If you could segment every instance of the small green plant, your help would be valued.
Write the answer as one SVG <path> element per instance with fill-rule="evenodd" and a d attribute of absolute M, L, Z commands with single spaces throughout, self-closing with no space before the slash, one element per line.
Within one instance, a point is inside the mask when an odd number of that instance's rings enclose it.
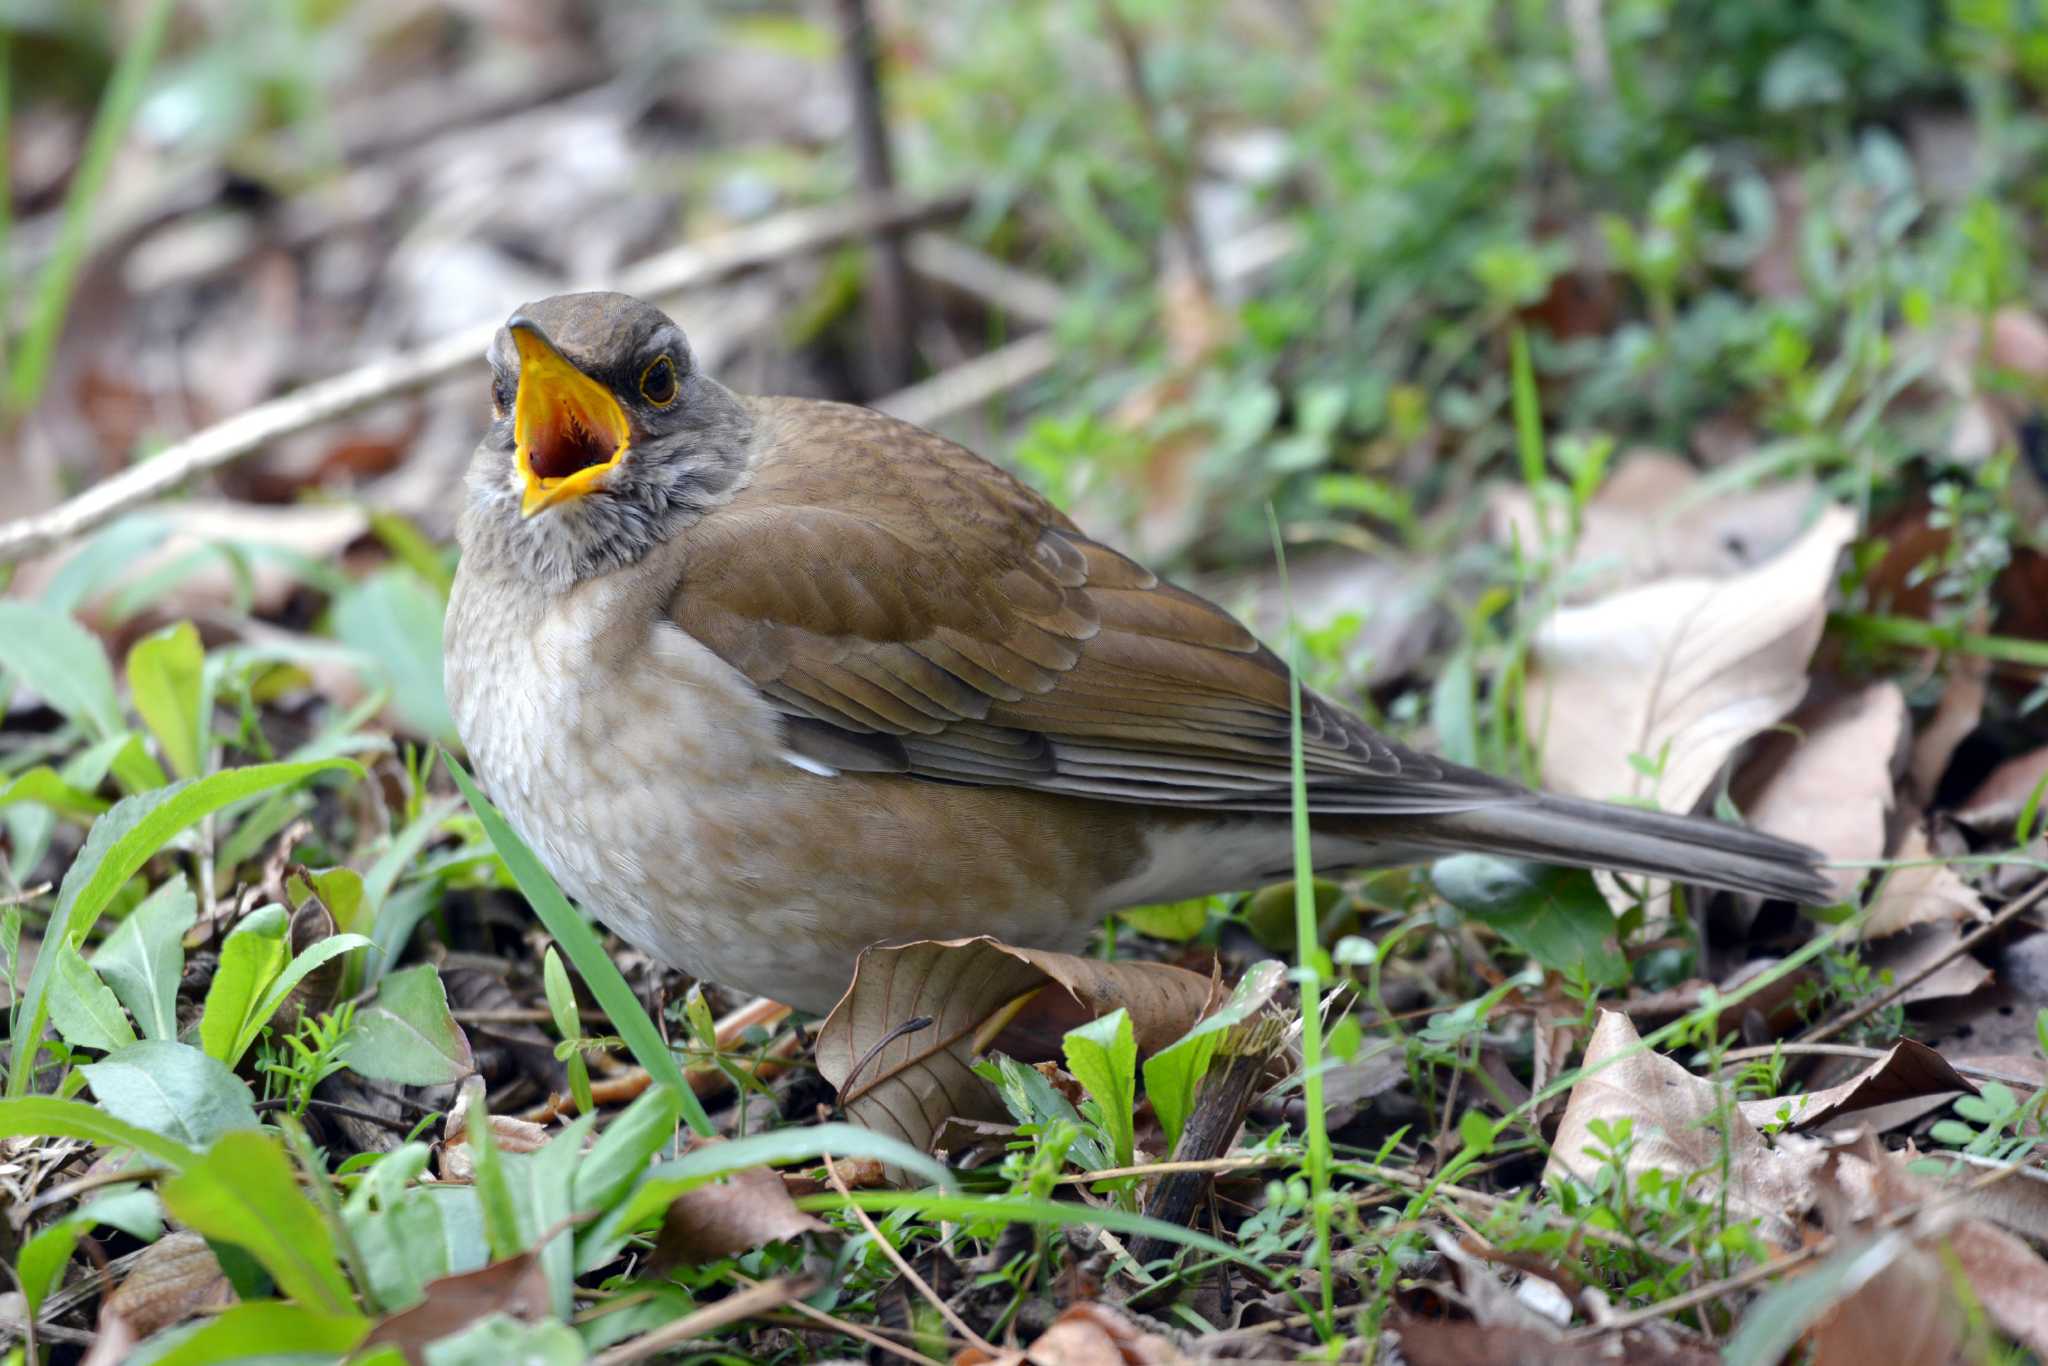
<path fill-rule="evenodd" d="M 266 1099 L 282 1099 L 286 1113 L 303 1119 L 318 1085 L 347 1066 L 342 1055 L 354 1022 L 356 1003 L 345 1002 L 333 1011 L 301 1018 L 294 1030 L 273 1043 L 267 1040 L 261 1045 L 258 1071 L 266 1077 Z"/>

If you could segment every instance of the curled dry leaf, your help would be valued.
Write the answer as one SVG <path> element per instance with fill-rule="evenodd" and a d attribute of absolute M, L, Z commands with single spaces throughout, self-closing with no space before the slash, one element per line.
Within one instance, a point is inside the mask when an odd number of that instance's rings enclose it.
<path fill-rule="evenodd" d="M 1928 1046 L 1912 1040 L 1902 1040 L 1850 1079 L 1819 1091 L 1743 1102 L 1738 1107 L 1744 1118 L 1757 1125 L 1784 1122 L 1797 1131 L 1817 1128 L 1842 1115 L 1908 1100 L 1960 1092 L 1977 1093 L 1977 1086 L 1957 1072 L 1944 1057 Z"/>
<path fill-rule="evenodd" d="M 1579 533 L 1569 561 L 1569 601 L 1583 602 L 1657 580 L 1678 576 L 1727 577 L 1769 561 L 1797 539 L 1815 493 L 1810 482 L 1789 483 L 1756 491 L 1707 492 L 1697 471 L 1679 455 L 1647 448 L 1629 453 L 1582 512 Z M 1495 490 L 1487 506 L 1491 538 L 1502 544 L 1538 545 L 1544 537 L 1536 500 L 1520 486 Z"/>
<path fill-rule="evenodd" d="M 1808 663 L 1822 629 L 1837 556 L 1855 530 L 1854 515 L 1832 505 L 1792 547 L 1756 568 L 1725 579 L 1670 578 L 1581 607 L 1563 609 L 1540 627 L 1531 643 L 1528 688 L 1530 732 L 1543 737 L 1542 769 L 1546 785 L 1568 794 L 1599 798 L 1652 797 L 1666 810 L 1692 809 L 1735 748 L 1787 715 L 1805 693 Z M 1652 765 L 1659 776 L 1651 780 L 1631 760 Z"/>
<path fill-rule="evenodd" d="M 1898 769 L 1910 721 L 1902 692 L 1892 683 L 1879 683 L 1859 691 L 1807 704 L 1794 713 L 1785 729 L 1768 736 L 1735 785 L 1734 799 L 1753 828 L 1811 845 L 1832 860 L 1866 862 L 1883 858 Z M 1852 894 L 1868 873 L 1858 867 L 1827 870 L 1843 898 Z"/>
<path fill-rule="evenodd" d="M 141 1252 L 124 1282 L 106 1299 L 105 1312 L 123 1321 L 138 1338 L 147 1337 L 202 1312 L 232 1303 L 236 1296 L 211 1247 L 202 1235 L 185 1229 L 168 1233 Z"/>
<path fill-rule="evenodd" d="M 468 1133 L 469 1107 L 474 1091 L 464 1090 L 443 1125 L 445 1136 L 438 1155 L 438 1172 L 443 1181 L 467 1183 L 474 1179 L 474 1156 Z M 528 1153 L 536 1151 L 548 1141 L 549 1131 L 542 1125 L 511 1116 L 491 1115 L 488 1120 L 495 1145 L 501 1152 Z"/>
<path fill-rule="evenodd" d="M 2008 759 L 1996 767 L 1954 814 L 1956 822 L 1982 833 L 2002 833 L 2012 831 L 2024 810 L 2033 802 L 2038 814 L 2043 803 L 2036 800 L 2035 794 L 2048 780 L 2048 746 Z M 2038 832 L 2042 825 L 2037 813 L 2032 828 Z"/>
<path fill-rule="evenodd" d="M 364 1352 L 383 1345 L 397 1348 L 411 1366 L 425 1362 L 425 1347 L 498 1312 L 529 1321 L 551 1313 L 551 1298 L 547 1276 L 536 1253 L 528 1251 L 470 1272 L 446 1276 L 427 1282 L 423 1301 L 378 1323 L 362 1346 Z"/>
<path fill-rule="evenodd" d="M 1812 1203 L 1812 1178 L 1826 1156 L 1812 1140 L 1781 1137 L 1774 1148 L 1714 1082 L 1692 1075 L 1675 1062 L 1644 1047 L 1627 1015 L 1603 1010 L 1581 1065 L 1590 1071 L 1572 1089 L 1543 1178 L 1549 1184 L 1571 1176 L 1590 1185 L 1604 1163 L 1592 1123 L 1630 1121 L 1634 1140 L 1626 1164 L 1631 1181 L 1651 1170 L 1685 1181 L 1702 1199 L 1714 1197 L 1725 1146 L 1727 1164 L 1726 1202 L 1737 1217 L 1758 1219 L 1765 1237 L 1789 1246 L 1796 1240 L 1796 1220 Z"/>
<path fill-rule="evenodd" d="M 1947 864 L 1937 863 L 1924 828 L 1916 824 L 1907 830 L 1892 858 L 1909 866 L 1896 868 L 1885 875 L 1872 896 L 1861 933 L 1866 940 L 1880 939 L 1919 926 L 1954 926 L 1968 922 L 1980 922 L 1990 917 L 1980 897 Z"/>
<path fill-rule="evenodd" d="M 1962 948 L 1962 933 L 1953 922 L 1922 925 L 1865 947 L 1862 957 L 1873 970 L 1889 972 L 1895 984 L 1920 978 L 1898 998 L 1899 1004 L 1909 1005 L 1924 1001 L 1971 996 L 1991 982 L 1995 973 Z M 1923 978 L 1919 975 L 1932 968 L 1932 972 Z"/>
<path fill-rule="evenodd" d="M 1145 1331 L 1123 1313 L 1107 1305 L 1091 1301 L 1072 1305 L 1024 1351 L 1007 1352 L 997 1358 L 969 1347 L 954 1356 L 954 1366 L 1054 1366 L 1176 1366 L 1190 1359 L 1167 1337 Z"/>
<path fill-rule="evenodd" d="M 808 1232 L 824 1232 L 828 1225 L 797 1209 L 780 1175 L 767 1167 L 755 1167 L 733 1173 L 713 1183 L 693 1189 L 673 1201 L 664 1215 L 652 1263 L 655 1269 L 698 1264 L 750 1251 L 771 1242 L 796 1238 Z"/>
<path fill-rule="evenodd" d="M 988 937 L 871 947 L 860 954 L 852 984 L 818 1031 L 816 1054 L 820 1073 L 838 1089 L 849 1120 L 924 1150 L 946 1118 L 997 1119 L 1005 1113 L 995 1094 L 969 1069 L 972 1056 L 993 1046 L 1029 1062 L 1056 1055 L 1065 1030 L 1121 1007 L 1129 1010 L 1140 1055 L 1150 1053 L 1182 1036 L 1220 995 L 1209 978 L 1161 963 L 1113 962 L 1008 946 Z M 896 1033 L 918 1018 L 932 1023 L 914 1032 Z"/>

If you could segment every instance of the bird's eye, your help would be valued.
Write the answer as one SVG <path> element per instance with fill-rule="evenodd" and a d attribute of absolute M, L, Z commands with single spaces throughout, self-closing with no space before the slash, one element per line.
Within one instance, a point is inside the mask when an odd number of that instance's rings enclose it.
<path fill-rule="evenodd" d="M 493 370 L 492 383 L 493 419 L 503 419 L 510 411 L 516 398 L 516 389 L 511 377 L 500 371 Z"/>
<path fill-rule="evenodd" d="M 653 361 L 644 370 L 640 379 L 640 391 L 643 398 L 658 407 L 664 407 L 675 400 L 678 390 L 676 368 L 670 356 L 664 354 Z"/>

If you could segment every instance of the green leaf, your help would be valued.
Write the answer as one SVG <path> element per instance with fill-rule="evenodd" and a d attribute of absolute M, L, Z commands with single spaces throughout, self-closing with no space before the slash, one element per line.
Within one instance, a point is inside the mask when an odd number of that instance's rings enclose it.
<path fill-rule="evenodd" d="M 1264 1009 L 1287 977 L 1284 963 L 1263 959 L 1246 970 L 1229 999 L 1217 1012 L 1198 1023 L 1184 1036 L 1145 1061 L 1143 1072 L 1145 1090 L 1168 1137 L 1169 1150 L 1176 1145 L 1194 1103 L 1195 1095 L 1224 1033 Z"/>
<path fill-rule="evenodd" d="M 658 1087 L 646 1090 L 607 1124 L 602 1133 L 584 1156 L 574 1175 L 572 1204 L 579 1212 L 607 1209 L 646 1171 L 652 1158 L 671 1141 L 680 1112 L 672 1092 Z"/>
<path fill-rule="evenodd" d="M 69 615 L 37 602 L 0 600 L 0 670 L 96 738 L 109 738 L 122 730 L 121 711 L 110 666 L 100 641 Z"/>
<path fill-rule="evenodd" d="M 1730 1366 L 1776 1366 L 1819 1319 L 1884 1273 L 1910 1246 L 1903 1234 L 1896 1230 L 1846 1245 L 1805 1273 L 1784 1280 L 1761 1295 L 1744 1313 L 1736 1332 L 1726 1345 L 1721 1359 Z"/>
<path fill-rule="evenodd" d="M 53 952 L 57 955 L 54 977 L 55 992 L 51 1002 L 52 1021 L 61 1037 L 74 1048 L 87 1048 L 107 1052 L 135 1043 L 136 1035 L 113 992 L 108 987 L 70 944 L 59 944 Z"/>
<path fill-rule="evenodd" d="M 116 925 L 92 958 L 93 965 L 134 1017 L 144 1038 L 172 1041 L 176 1034 L 176 1003 L 184 962 L 182 936 L 197 920 L 197 900 L 181 876 L 163 884 Z"/>
<path fill-rule="evenodd" d="M 340 1055 L 346 1066 L 363 1076 L 410 1085 L 438 1085 L 456 1082 L 476 1070 L 467 1037 L 452 1015 L 439 974 L 432 964 L 422 964 L 386 976 L 373 1003 L 358 1010 Z"/>
<path fill-rule="evenodd" d="M 553 1021 L 565 1045 L 582 1037 L 581 1022 L 572 984 L 556 948 L 551 944 L 544 954 L 543 969 L 544 989 Z M 580 1113 L 589 1114 L 596 1109 L 585 1060 L 580 1050 L 569 1054 L 567 1069 L 572 1098 Z"/>
<path fill-rule="evenodd" d="M 359 934 L 334 934 L 320 940 L 298 953 L 270 985 L 245 1023 L 241 1034 L 237 1039 L 235 1056 L 238 1060 L 255 1042 L 263 1027 L 273 1018 L 292 992 L 305 977 L 339 955 L 360 948 L 371 948 L 371 940 Z"/>
<path fill-rule="evenodd" d="M 391 690 L 393 707 L 410 731 L 451 743 L 457 737 L 444 692 L 441 646 L 445 600 L 414 573 L 393 565 L 373 574 L 343 593 L 333 608 L 335 635 L 372 661 Z"/>
<path fill-rule="evenodd" d="M 266 1133 L 238 1130 L 221 1136 L 202 1158 L 162 1185 L 162 1195 L 167 1212 L 205 1236 L 243 1248 L 268 1272 L 281 1291 L 304 1306 L 335 1316 L 353 1312 L 353 1297 L 335 1254 L 332 1232 L 318 1207 L 301 1191 L 282 1147 Z"/>
<path fill-rule="evenodd" d="M 1120 1168 L 1133 1162 L 1137 1069 L 1135 1037 L 1128 1011 L 1121 1008 L 1066 1033 L 1062 1043 L 1068 1070 L 1079 1080 L 1096 1104 L 1101 1121 L 1114 1146 L 1113 1158 Z"/>
<path fill-rule="evenodd" d="M 1589 872 L 1479 854 L 1465 854 L 1438 860 L 1431 869 L 1431 880 L 1440 894 L 1460 911 L 1495 930 L 1512 945 L 1545 968 L 1602 987 L 1616 987 L 1628 982 L 1628 964 L 1618 949 L 1614 914 Z"/>
<path fill-rule="evenodd" d="M 0 789 L 0 808 L 23 802 L 39 804 L 66 816 L 89 819 L 105 811 L 109 803 L 89 792 L 67 783 L 55 770 L 45 765 L 39 765 L 24 772 Z"/>
<path fill-rule="evenodd" d="M 555 1318 L 528 1323 L 496 1311 L 458 1332 L 425 1346 L 422 1355 L 427 1366 L 499 1366 L 516 1361 L 521 1366 L 580 1366 L 590 1358 L 577 1331 Z"/>
<path fill-rule="evenodd" d="M 689 1087 L 674 1056 L 594 932 L 564 896 L 529 848 L 476 786 L 465 769 L 451 758 L 447 767 L 484 828 L 485 833 L 547 930 L 571 961 L 639 1064 L 676 1094 L 682 1116 L 694 1131 L 708 1137 L 715 1132 L 693 1090 Z"/>
<path fill-rule="evenodd" d="M 1178 943 L 1192 940 L 1206 928 L 1214 898 L 1203 897 L 1169 904 L 1130 908 L 1118 911 L 1116 916 L 1139 933 L 1152 937 Z"/>
<path fill-rule="evenodd" d="M 170 1138 L 188 1147 L 202 1148 L 228 1132 L 259 1127 L 249 1086 L 218 1060 L 189 1045 L 171 1040 L 140 1041 L 80 1069 L 103 1109 L 115 1118 Z"/>
<path fill-rule="evenodd" d="M 31 1096 L 0 1100 L 0 1137 L 70 1137 L 106 1146 L 130 1148 L 173 1168 L 182 1168 L 196 1160 L 199 1155 L 189 1147 L 153 1131 L 128 1123 L 84 1102 L 45 1096 Z"/>
<path fill-rule="evenodd" d="M 173 773 L 182 778 L 196 777 L 203 771 L 207 746 L 209 701 L 206 692 L 204 651 L 196 628 L 188 620 L 138 640 L 128 653 L 126 672 L 133 704 L 157 741 Z"/>
<path fill-rule="evenodd" d="M 331 759 L 304 763 L 267 764 L 228 770 L 124 799 L 95 822 L 63 882 L 43 943 L 80 945 L 115 894 L 163 845 L 204 817 L 238 801 L 327 771 L 344 771 L 360 777 L 361 768 L 345 760 Z M 8 1096 L 21 1096 L 28 1091 L 48 1012 L 47 993 L 57 954 L 42 953 L 22 996 L 7 1083 Z"/>
<path fill-rule="evenodd" d="M 104 1195 L 42 1229 L 22 1247 L 15 1266 L 31 1315 L 38 1312 L 46 1297 L 56 1289 L 80 1237 L 102 1223 L 120 1228 L 145 1241 L 153 1241 L 162 1234 L 161 1208 L 155 1193 L 146 1189 L 131 1188 Z"/>
<path fill-rule="evenodd" d="M 1491 1151 L 1497 1132 L 1497 1125 L 1484 1114 L 1476 1110 L 1467 1110 L 1460 1116 L 1460 1135 L 1463 1142 L 1463 1154 L 1475 1159 L 1483 1157 Z"/>
<path fill-rule="evenodd" d="M 803 1211 L 832 1211 L 854 1206 L 873 1212 L 910 1211 L 931 1220 L 989 1224 L 1022 1223 L 1053 1227 L 1100 1227 L 1128 1235 L 1147 1235 L 1194 1248 L 1264 1274 L 1263 1269 L 1244 1253 L 1212 1237 L 1189 1228 L 1110 1207 L 1011 1198 L 940 1194 L 927 1191 L 891 1191 L 857 1190 L 846 1196 L 831 1192 L 797 1198 L 794 1203 Z"/>
<path fill-rule="evenodd" d="M 494 1262 L 515 1256 L 526 1249 L 503 1153 L 498 1148 L 480 1085 L 471 1091 L 464 1129 L 473 1158 L 473 1184 L 482 1208 L 488 1253 Z"/>
<path fill-rule="evenodd" d="M 166 1352 L 150 1361 L 149 1366 L 215 1366 L 219 1363 L 242 1361 L 272 1362 L 312 1356 L 335 1360 L 347 1355 L 370 1333 L 370 1319 L 356 1313 L 325 1313 L 304 1305 L 275 1300 L 259 1300 L 235 1304 L 208 1320 Z"/>
<path fill-rule="evenodd" d="M 245 1027 L 256 1014 L 264 994 L 286 965 L 288 950 L 282 936 L 246 929 L 229 935 L 222 943 L 218 965 L 204 1001 L 199 1029 L 200 1044 L 207 1054 L 232 1068 L 243 1056 Z"/>

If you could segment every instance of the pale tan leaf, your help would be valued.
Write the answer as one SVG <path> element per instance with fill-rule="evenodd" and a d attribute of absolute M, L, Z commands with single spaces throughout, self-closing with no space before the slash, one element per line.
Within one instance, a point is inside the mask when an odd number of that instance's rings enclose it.
<path fill-rule="evenodd" d="M 1815 495 L 1812 484 L 1801 481 L 1753 491 L 1712 492 L 1689 462 L 1667 451 L 1644 449 L 1627 453 L 1582 514 L 1565 581 L 1568 601 L 1581 602 L 1672 576 L 1727 577 L 1769 560 L 1797 540 Z M 1543 543 L 1543 523 L 1529 490 L 1515 486 L 1496 489 L 1488 499 L 1488 533 L 1500 545 Z"/>
<path fill-rule="evenodd" d="M 1850 1280 L 1850 1291 L 1834 1303 L 1807 1332 L 1806 1341 L 1813 1366 L 1866 1366 L 1877 1361 L 1892 1366 L 1948 1366 L 1966 1359 L 1959 1355 L 1965 1324 L 1948 1283 L 1948 1273 L 1937 1253 L 1902 1237 L 1885 1238 L 1863 1255 L 1882 1257 L 1882 1265 L 1871 1274 Z"/>
<path fill-rule="evenodd" d="M 1896 868 L 1885 875 L 1872 896 L 1861 933 L 1866 941 L 1887 937 L 1917 926 L 1950 925 L 1987 920 L 1990 914 L 1979 896 L 1946 864 L 1931 862 L 1934 857 L 1925 829 L 1917 824 L 1908 828 L 1892 858 L 1915 866 Z"/>
<path fill-rule="evenodd" d="M 1530 646 L 1528 695 L 1530 728 L 1543 741 L 1542 767 L 1546 785 L 1569 794 L 1599 798 L 1650 797 L 1667 810 L 1691 809 L 1735 748 L 1791 712 L 1805 692 L 1808 662 L 1822 629 L 1837 556 L 1854 531 L 1855 518 L 1847 509 L 1831 506 L 1799 541 L 1769 562 L 1731 578 L 1670 578 L 1582 607 L 1562 609 L 1539 628 Z M 1654 781 L 1631 764 L 1631 755 L 1662 765 Z"/>
<path fill-rule="evenodd" d="M 818 1031 L 816 1054 L 820 1073 L 838 1089 L 849 1120 L 924 1149 L 947 1118 L 998 1119 L 1006 1113 L 995 1095 L 969 1068 L 979 1037 L 1001 1030 L 1004 1050 L 1028 1061 L 1055 1055 L 1065 1030 L 1122 1006 L 1129 1010 L 1141 1055 L 1180 1038 L 1221 995 L 1204 976 L 1159 963 L 1117 962 L 1012 947 L 987 937 L 870 947 L 860 955 L 851 986 Z M 868 1057 L 891 1032 L 920 1017 L 931 1024 L 895 1038 Z M 1016 1008 L 1029 995 L 1029 1010 Z"/>
<path fill-rule="evenodd" d="M 1883 858 L 1899 762 L 1910 726 L 1904 695 L 1891 683 L 1879 683 L 1859 691 L 1806 704 L 1793 714 L 1785 728 L 1768 736 L 1735 785 L 1734 799 L 1752 827 L 1815 847 L 1830 860 L 1867 862 Z M 1869 874 L 1862 868 L 1826 869 L 1842 897 L 1849 897 Z"/>
<path fill-rule="evenodd" d="M 231 1303 L 236 1297 L 210 1246 L 200 1234 L 181 1229 L 166 1234 L 140 1254 L 125 1280 L 108 1298 L 104 1311 L 123 1321 L 139 1337 L 147 1337 L 202 1312 Z"/>
<path fill-rule="evenodd" d="M 1798 1130 L 1813 1129 L 1845 1114 L 1929 1096 L 1962 1092 L 1977 1093 L 1977 1086 L 1957 1072 L 1938 1052 L 1916 1041 L 1902 1040 L 1850 1079 L 1822 1090 L 1795 1095 L 1741 1102 L 1739 1108 L 1744 1117 L 1758 1126 L 1783 1122 Z"/>
<path fill-rule="evenodd" d="M 1676 1062 L 1641 1046 L 1640 1036 L 1625 1014 L 1603 1010 L 1581 1065 L 1589 1072 L 1572 1089 L 1543 1177 L 1550 1184 L 1569 1176 L 1591 1185 L 1602 1164 L 1592 1123 L 1631 1120 L 1634 1142 L 1626 1164 L 1632 1181 L 1650 1169 L 1686 1181 L 1702 1199 L 1714 1199 L 1725 1145 L 1728 1164 L 1727 1205 L 1738 1217 L 1759 1219 L 1764 1235 L 1788 1246 L 1796 1239 L 1796 1219 L 1812 1204 L 1812 1179 L 1826 1156 L 1812 1140 L 1782 1137 L 1773 1148 L 1724 1091 L 1709 1080 L 1692 1075 Z"/>
<path fill-rule="evenodd" d="M 970 1347 L 955 1355 L 954 1366 L 1051 1366 L 1176 1366 L 1190 1360 L 1172 1341 L 1159 1334 L 1146 1332 L 1119 1310 L 1095 1301 L 1073 1304 L 1024 1351 L 993 1357 Z"/>
<path fill-rule="evenodd" d="M 1888 972 L 1894 984 L 1903 984 L 1931 968 L 1931 973 L 1911 987 L 1899 998 L 1899 1004 L 1909 1005 L 1925 1001 L 1971 996 L 1993 980 L 1994 972 L 1961 948 L 1962 932 L 1953 924 L 1929 924 L 1911 929 L 1865 947 L 1862 955 L 1871 968 Z"/>
<path fill-rule="evenodd" d="M 1931 803 L 1941 779 L 1961 742 L 1980 724 L 1987 695 L 1990 660 L 1983 656 L 1958 654 L 1951 657 L 1942 693 L 1933 715 L 1914 738 L 1910 769 L 1914 801 L 1923 807 Z"/>
<path fill-rule="evenodd" d="M 2048 746 L 2007 759 L 1993 770 L 1953 815 L 1958 823 L 1984 833 L 2009 832 L 2048 775 Z M 2037 804 L 2034 830 L 2042 828 L 2039 813 L 2041 804 Z"/>

